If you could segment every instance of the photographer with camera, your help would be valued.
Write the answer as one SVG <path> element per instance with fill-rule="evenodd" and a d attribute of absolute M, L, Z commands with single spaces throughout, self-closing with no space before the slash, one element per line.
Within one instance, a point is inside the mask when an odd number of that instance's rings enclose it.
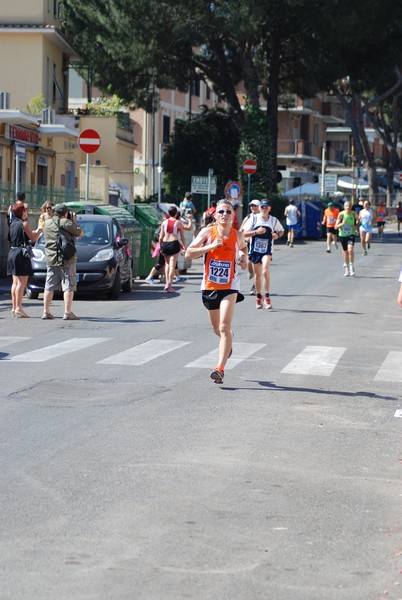
<path fill-rule="evenodd" d="M 78 320 L 79 318 L 72 311 L 72 304 L 77 285 L 76 278 L 76 257 L 75 255 L 68 259 L 63 258 L 58 247 L 58 240 L 60 232 L 70 241 L 74 241 L 76 237 L 81 237 L 85 234 L 76 222 L 76 217 L 75 213 L 70 212 L 65 204 L 57 204 L 54 208 L 54 216 L 46 220 L 44 225 L 45 249 L 47 272 L 44 295 L 44 310 L 42 320 L 48 320 L 54 318 L 50 311 L 50 307 L 53 297 L 55 291 L 62 290 L 64 298 L 64 313 L 63 320 Z"/>

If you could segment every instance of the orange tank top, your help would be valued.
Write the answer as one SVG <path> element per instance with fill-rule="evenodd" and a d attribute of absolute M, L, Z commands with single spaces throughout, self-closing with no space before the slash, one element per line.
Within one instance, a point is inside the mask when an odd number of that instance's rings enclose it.
<path fill-rule="evenodd" d="M 226 289 L 239 290 L 239 279 L 236 270 L 236 258 L 239 249 L 237 239 L 237 232 L 233 229 L 231 229 L 229 237 L 224 239 L 223 245 L 209 251 L 204 258 L 204 273 L 201 288 L 203 290 L 224 290 Z M 209 237 L 206 242 L 207 245 L 212 243 L 218 236 L 217 226 L 212 226 Z"/>

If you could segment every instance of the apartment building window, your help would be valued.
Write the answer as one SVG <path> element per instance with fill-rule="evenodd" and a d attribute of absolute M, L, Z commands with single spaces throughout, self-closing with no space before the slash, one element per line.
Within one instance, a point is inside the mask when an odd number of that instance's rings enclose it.
<path fill-rule="evenodd" d="M 192 95 L 195 96 L 200 97 L 200 80 L 197 78 L 192 81 Z"/>
<path fill-rule="evenodd" d="M 54 0 L 53 3 L 53 13 L 55 17 L 57 16 L 58 12 L 57 13 L 58 5 L 58 0 Z"/>
<path fill-rule="evenodd" d="M 42 186 L 47 186 L 48 170 L 48 160 L 46 156 L 43 156 L 39 155 L 37 161 L 37 185 Z"/>
<path fill-rule="evenodd" d="M 75 162 L 73 161 L 66 161 L 65 166 L 65 187 L 68 189 L 74 189 L 75 187 L 76 180 L 75 175 Z"/>
<path fill-rule="evenodd" d="M 53 63 L 53 71 L 52 90 L 52 103 L 55 104 L 56 102 L 56 98 L 57 90 L 56 81 L 57 69 L 56 64 Z"/>
<path fill-rule="evenodd" d="M 316 145 L 320 144 L 319 143 L 319 125 L 317 124 L 314 125 L 313 136 L 313 143 Z"/>
<path fill-rule="evenodd" d="M 211 99 L 211 90 L 209 86 L 207 84 L 206 87 L 206 99 L 209 100 Z"/>
<path fill-rule="evenodd" d="M 2 146 L 0 146 L 0 182 L 2 179 L 2 170 L 3 166 L 2 159 Z"/>
<path fill-rule="evenodd" d="M 162 134 L 162 142 L 167 145 L 170 141 L 170 117 L 166 115 L 163 115 Z"/>

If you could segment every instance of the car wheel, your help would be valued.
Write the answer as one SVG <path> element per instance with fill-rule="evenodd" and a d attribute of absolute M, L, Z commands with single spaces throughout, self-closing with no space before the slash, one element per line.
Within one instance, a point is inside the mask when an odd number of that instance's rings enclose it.
<path fill-rule="evenodd" d="M 39 292 L 37 291 L 31 290 L 30 288 L 26 288 L 26 297 L 31 300 L 32 299 L 38 299 L 39 297 Z"/>
<path fill-rule="evenodd" d="M 117 271 L 115 277 L 112 288 L 111 289 L 108 294 L 108 297 L 113 300 L 117 300 L 119 298 L 121 287 L 120 273 L 121 272 Z"/>

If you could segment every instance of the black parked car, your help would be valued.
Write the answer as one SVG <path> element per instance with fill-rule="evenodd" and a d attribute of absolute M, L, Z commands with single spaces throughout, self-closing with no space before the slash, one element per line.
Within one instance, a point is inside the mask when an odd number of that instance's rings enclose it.
<path fill-rule="evenodd" d="M 132 273 L 132 263 L 130 242 L 124 235 L 122 228 L 115 218 L 104 215 L 80 214 L 76 216 L 78 225 L 85 231 L 85 236 L 76 239 L 77 257 L 77 293 L 106 293 L 110 299 L 118 299 L 121 290 L 128 293 L 131 289 Z M 46 274 L 46 267 L 44 247 L 45 240 L 43 234 L 33 247 L 33 256 L 31 260 L 34 273 L 29 280 L 27 288 L 27 297 L 35 300 L 44 289 Z"/>

